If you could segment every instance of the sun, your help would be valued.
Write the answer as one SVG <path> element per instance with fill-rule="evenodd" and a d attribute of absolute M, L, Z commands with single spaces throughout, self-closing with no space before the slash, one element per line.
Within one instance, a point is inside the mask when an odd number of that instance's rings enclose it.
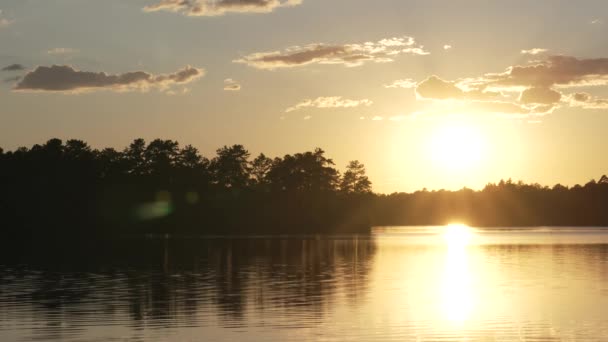
<path fill-rule="evenodd" d="M 474 127 L 462 124 L 453 124 L 438 128 L 437 130 L 430 135 L 429 148 L 428 154 L 432 161 L 439 167 L 454 171 L 461 170 L 468 170 L 477 167 L 483 159 L 485 140 L 481 132 Z"/>
<path fill-rule="evenodd" d="M 448 224 L 445 228 L 443 236 L 448 247 L 452 247 L 465 246 L 469 243 L 472 235 L 471 228 L 463 224 Z"/>

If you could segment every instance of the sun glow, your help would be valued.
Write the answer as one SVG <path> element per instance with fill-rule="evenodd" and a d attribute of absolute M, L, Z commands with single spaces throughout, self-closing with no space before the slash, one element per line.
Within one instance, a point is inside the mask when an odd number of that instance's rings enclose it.
<path fill-rule="evenodd" d="M 451 224 L 445 227 L 443 236 L 448 246 L 448 248 L 453 247 L 459 247 L 466 246 L 470 241 L 472 235 L 471 228 L 463 224 Z"/>
<path fill-rule="evenodd" d="M 430 157 L 436 165 L 453 171 L 458 170 L 467 170 L 476 167 L 484 157 L 484 150 L 485 140 L 479 131 L 470 126 L 462 125 L 449 125 L 441 128 L 431 135 L 428 152 Z"/>

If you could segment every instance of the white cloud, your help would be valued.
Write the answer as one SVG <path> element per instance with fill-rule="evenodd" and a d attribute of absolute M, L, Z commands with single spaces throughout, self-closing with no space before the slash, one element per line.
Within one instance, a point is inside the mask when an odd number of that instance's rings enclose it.
<path fill-rule="evenodd" d="M 383 119 L 383 117 L 381 116 L 375 116 L 370 120 L 375 121 L 382 121 Z"/>
<path fill-rule="evenodd" d="M 345 99 L 340 96 L 335 96 L 331 97 L 319 97 L 315 99 L 308 99 L 301 102 L 291 107 L 287 108 L 285 112 L 290 112 L 305 108 L 349 108 L 361 106 L 370 106 L 373 102 L 367 99 L 357 100 Z"/>
<path fill-rule="evenodd" d="M 524 54 L 532 55 L 536 55 L 544 53 L 548 51 L 547 49 L 539 48 L 533 48 L 531 49 L 525 50 L 521 50 L 521 53 Z"/>
<path fill-rule="evenodd" d="M 404 88 L 409 89 L 414 88 L 417 86 L 417 82 L 413 80 L 408 78 L 409 79 L 402 79 L 393 81 L 391 84 L 384 85 L 385 88 Z"/>
<path fill-rule="evenodd" d="M 449 50 L 452 49 L 452 45 L 447 44 L 443 46 L 444 51 L 445 50 Z"/>
<path fill-rule="evenodd" d="M 220 16 L 229 13 L 269 13 L 278 8 L 296 6 L 301 4 L 303 0 L 161 0 L 155 4 L 146 6 L 143 9 L 147 12 L 166 11 L 179 13 L 189 16 Z"/>
<path fill-rule="evenodd" d="M 238 82 L 232 79 L 229 78 L 224 80 L 224 88 L 222 88 L 226 91 L 237 91 L 241 90 L 241 84 Z"/>

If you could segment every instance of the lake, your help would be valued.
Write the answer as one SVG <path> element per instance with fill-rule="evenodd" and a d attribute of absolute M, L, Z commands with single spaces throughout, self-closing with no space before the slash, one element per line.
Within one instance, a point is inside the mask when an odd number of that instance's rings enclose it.
<path fill-rule="evenodd" d="M 392 341 L 608 341 L 608 229 L 590 228 L 479 229 L 453 225 L 445 227 L 377 227 L 368 235 L 328 236 L 242 237 L 126 239 L 112 244 L 34 249 L 23 248 L 23 254 L 0 258 L 0 341 Z"/>

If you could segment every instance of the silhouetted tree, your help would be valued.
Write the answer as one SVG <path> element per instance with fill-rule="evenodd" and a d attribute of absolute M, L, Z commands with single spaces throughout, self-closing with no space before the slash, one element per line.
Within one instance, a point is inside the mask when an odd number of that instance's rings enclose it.
<path fill-rule="evenodd" d="M 220 187 L 242 189 L 247 187 L 250 182 L 250 168 L 248 160 L 250 153 L 241 145 L 234 145 L 230 147 L 225 146 L 217 150 L 217 156 L 210 162 L 210 169 L 214 180 Z"/>
<path fill-rule="evenodd" d="M 345 172 L 342 177 L 340 184 L 340 191 L 347 193 L 355 193 L 360 194 L 367 193 L 371 193 L 371 182 L 366 175 L 365 166 L 355 159 L 354 161 L 350 161 Z"/>
<path fill-rule="evenodd" d="M 145 157 L 146 144 L 144 139 L 139 138 L 134 140 L 124 152 L 126 161 L 128 162 L 130 173 L 134 175 L 143 175 L 147 173 L 147 167 Z"/>
<path fill-rule="evenodd" d="M 191 144 L 181 149 L 177 141 L 156 139 L 148 144 L 142 139 L 135 139 L 123 152 L 110 148 L 95 150 L 82 140 L 49 139 L 46 143 L 28 148 L 20 147 L 13 151 L 0 150 L 0 223 L 3 230 L 27 236 L 48 236 L 81 234 L 170 233 L 176 232 L 201 233 L 300 233 L 304 232 L 355 231 L 374 225 L 432 225 L 460 221 L 479 226 L 533 226 L 537 225 L 608 226 L 608 176 L 570 187 L 558 184 L 550 188 L 537 183 L 529 184 L 509 179 L 487 184 L 480 192 L 465 188 L 457 191 L 436 190 L 384 195 L 371 193 L 371 184 L 362 163 L 355 161 L 349 162 L 342 177 L 322 148 L 272 159 L 263 154 L 250 161 L 250 153 L 241 145 L 223 146 L 211 161 L 201 155 Z"/>
<path fill-rule="evenodd" d="M 167 177 L 170 182 L 171 172 L 178 162 L 180 154 L 179 145 L 176 141 L 156 139 L 149 143 L 144 152 L 144 157 L 147 168 L 146 173 L 164 177 Z"/>
<path fill-rule="evenodd" d="M 294 155 L 287 155 L 282 159 L 276 158 L 273 166 L 268 173 L 268 177 L 274 189 L 280 191 L 336 191 L 339 178 L 339 172 L 331 166 L 335 165 L 332 160 L 324 156 L 325 151 L 317 147 L 314 152 L 299 153 Z"/>
<path fill-rule="evenodd" d="M 262 153 L 252 161 L 250 166 L 251 170 L 251 175 L 254 182 L 258 187 L 266 187 L 269 183 L 268 174 L 272 168 L 273 164 L 273 160 L 267 157 Z"/>

